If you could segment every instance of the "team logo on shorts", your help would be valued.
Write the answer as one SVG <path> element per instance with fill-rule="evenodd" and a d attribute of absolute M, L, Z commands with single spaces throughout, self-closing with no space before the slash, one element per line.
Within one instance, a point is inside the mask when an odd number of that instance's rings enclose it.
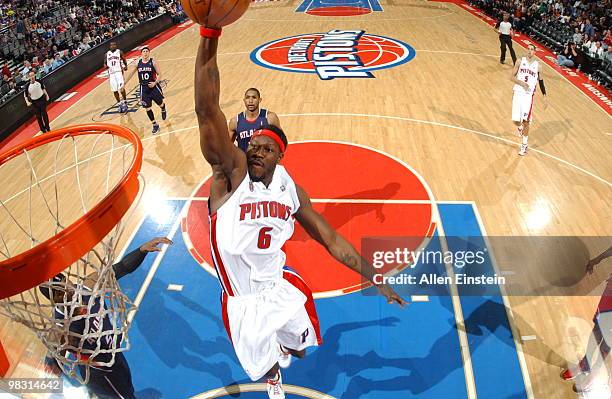
<path fill-rule="evenodd" d="M 407 62 L 414 58 L 416 54 L 414 48 L 398 40 L 376 35 L 367 34 L 362 30 L 332 30 L 326 33 L 316 33 L 299 35 L 276 40 L 267 43 L 253 50 L 250 57 L 254 63 L 267 68 L 289 72 L 310 73 L 316 73 L 322 81 L 337 78 L 374 78 L 372 71 L 393 67 Z"/>

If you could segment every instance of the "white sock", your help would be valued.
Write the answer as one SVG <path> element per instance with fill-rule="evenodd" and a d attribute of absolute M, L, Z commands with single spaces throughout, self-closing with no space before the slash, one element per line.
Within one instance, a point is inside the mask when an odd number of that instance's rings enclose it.
<path fill-rule="evenodd" d="M 278 370 L 274 378 L 268 378 L 269 381 L 273 382 L 277 382 L 279 379 L 279 375 Z"/>
<path fill-rule="evenodd" d="M 526 145 L 528 142 L 528 136 L 523 136 L 522 139 L 522 144 Z"/>

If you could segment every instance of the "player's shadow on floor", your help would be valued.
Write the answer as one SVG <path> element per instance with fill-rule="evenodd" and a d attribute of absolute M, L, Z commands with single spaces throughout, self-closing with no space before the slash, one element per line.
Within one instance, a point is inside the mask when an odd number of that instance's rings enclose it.
<path fill-rule="evenodd" d="M 350 212 L 346 212 L 347 207 L 345 203 L 331 202 L 326 204 L 321 214 L 326 220 L 332 224 L 335 229 L 339 229 L 346 224 L 359 215 L 369 213 L 375 213 L 377 222 L 382 223 L 386 220 L 384 210 L 384 203 L 373 203 L 365 205 L 351 207 Z M 362 199 L 391 199 L 400 190 L 401 186 L 399 182 L 391 182 L 380 188 L 358 192 L 347 195 L 333 198 L 339 200 Z M 304 229 L 296 226 L 295 232 L 291 239 L 293 241 L 306 241 L 311 239 Z"/>
<path fill-rule="evenodd" d="M 229 363 L 237 361 L 232 356 L 234 351 L 224 331 L 223 323 L 220 317 L 220 313 L 212 312 L 198 303 L 177 292 L 169 293 L 166 288 L 168 284 L 154 277 L 148 290 L 152 294 L 147 297 L 147 301 L 140 307 L 135 321 L 141 333 L 158 358 L 170 369 L 176 369 L 179 365 L 209 375 L 218 380 L 220 387 L 234 380 Z M 182 307 L 203 316 L 217 326 L 214 332 L 209 329 L 195 330 L 190 322 L 178 312 Z M 179 305 L 172 308 L 168 305 L 172 300 Z"/>
<path fill-rule="evenodd" d="M 197 170 L 194 158 L 190 155 L 186 155 L 180 139 L 174 134 L 169 134 L 165 136 L 161 136 L 154 142 L 156 155 L 159 159 L 154 159 L 145 157 L 144 161 L 156 167 L 171 177 L 180 177 L 185 185 L 189 187 L 193 186 L 197 182 L 191 172 Z M 166 130 L 173 131 L 172 124 L 168 122 L 166 125 Z"/>
<path fill-rule="evenodd" d="M 295 365 L 295 371 L 306 374 L 302 377 L 321 392 L 331 392 L 344 384 L 339 380 L 343 374 L 350 378 L 341 397 L 345 399 L 370 398 L 377 396 L 373 392 L 410 392 L 416 395 L 421 394 L 441 383 L 450 373 L 463 367 L 461 359 L 456 350 L 449 352 L 449 348 L 457 348 L 459 344 L 456 325 L 451 324 L 449 330 L 432 345 L 427 355 L 420 357 L 389 357 L 372 350 L 362 355 L 347 354 L 339 355 L 340 348 L 346 346 L 346 337 L 343 343 L 342 335 L 356 329 L 373 327 L 392 328 L 400 321 L 396 318 L 386 318 L 381 320 L 377 320 L 337 324 L 328 329 L 323 338 L 324 344 L 308 357 Z M 485 341 L 495 339 L 514 349 L 515 345 L 504 305 L 491 301 L 486 301 L 469 314 L 465 322 L 471 354 L 476 353 Z M 551 349 L 547 347 L 548 351 L 542 351 L 540 346 L 540 351 L 534 355 L 538 356 L 548 363 L 557 365 L 562 364 L 563 359 Z M 391 371 L 380 372 L 381 378 L 371 378 L 372 370 L 398 369 L 400 376 L 385 378 Z M 319 367 L 325 364 L 325 372 Z M 389 353 L 395 349 L 389 348 Z M 384 335 L 384 331 L 379 334 Z"/>
<path fill-rule="evenodd" d="M 537 122 L 530 130 L 530 144 L 533 144 L 536 149 L 544 150 L 543 147 L 554 139 L 564 142 L 569 138 L 574 129 L 573 123 L 571 119 L 564 119 L 562 120 L 547 121 L 538 124 Z M 532 138 L 531 132 L 535 133 Z"/>
<path fill-rule="evenodd" d="M 489 163 L 488 165 L 480 166 L 480 171 L 474 169 L 471 177 L 465 187 L 462 197 L 468 199 L 475 198 L 479 198 L 479 206 L 498 205 L 507 197 L 507 201 L 513 201 L 518 195 L 525 194 L 526 190 L 521 181 L 521 175 L 517 171 L 521 157 L 516 154 L 518 147 L 516 149 L 504 150 L 501 156 Z M 483 190 L 483 186 L 488 190 L 486 195 L 479 195 Z"/>

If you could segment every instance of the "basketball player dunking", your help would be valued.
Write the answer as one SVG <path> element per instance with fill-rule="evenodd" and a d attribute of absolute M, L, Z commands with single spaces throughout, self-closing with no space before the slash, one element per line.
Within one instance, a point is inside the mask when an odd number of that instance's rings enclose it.
<path fill-rule="evenodd" d="M 155 119 L 155 116 L 151 108 L 153 100 L 161 109 L 162 120 L 166 120 L 167 116 L 163 93 L 159 84 L 161 80 L 161 72 L 158 64 L 154 59 L 150 57 L 150 49 L 146 46 L 141 49 L 141 57 L 138 62 L 136 67 L 130 72 L 126 80 L 128 82 L 137 70 L 140 86 L 140 96 L 141 104 L 145 109 L 148 117 L 152 123 L 152 134 L 156 134 L 160 128 Z"/>
<path fill-rule="evenodd" d="M 522 143 L 518 154 L 522 156 L 527 154 L 528 146 L 528 138 L 530 123 L 532 120 L 532 115 L 534 99 L 536 88 L 538 82 L 545 100 L 544 107 L 547 108 L 546 95 L 546 91 L 542 74 L 542 69 L 540 63 L 535 57 L 536 47 L 532 44 L 528 44 L 527 57 L 522 57 L 519 62 L 515 64 L 512 74 L 511 79 L 515 84 L 513 90 L 514 91 L 512 103 L 512 119 L 518 130 L 519 137 L 522 137 Z"/>
<path fill-rule="evenodd" d="M 306 347 L 321 344 L 319 324 L 311 291 L 297 273 L 286 266 L 286 255 L 282 247 L 293 234 L 295 220 L 338 261 L 372 281 L 375 271 L 347 240 L 336 232 L 312 206 L 309 196 L 291 177 L 280 162 L 287 147 L 287 138 L 280 128 L 266 125 L 254 132 L 245 153 L 233 145 L 227 132 L 226 118 L 219 105 L 220 81 L 217 63 L 217 47 L 220 30 L 201 27 L 201 37 L 195 67 L 195 107 L 199 125 L 201 150 L 213 173 L 209 199 L 211 252 L 222 288 L 222 312 L 226 329 L 241 365 L 253 381 L 267 377 L 267 390 L 270 398 L 285 399 L 279 367 L 288 367 L 292 355 L 299 358 L 304 357 Z M 377 285 L 378 290 L 388 301 L 402 306 L 406 303 L 389 285 Z"/>
<path fill-rule="evenodd" d="M 124 113 L 128 111 L 125 88 L 124 71 L 127 70 L 127 62 L 122 51 L 117 48 L 117 42 L 110 42 L 109 49 L 106 53 L 105 63 L 109 76 L 109 82 L 112 91 L 118 104 L 119 112 Z M 120 99 L 119 93 L 120 91 L 122 100 Z"/>
<path fill-rule="evenodd" d="M 249 88 L 245 93 L 244 100 L 245 110 L 230 120 L 229 125 L 230 134 L 233 142 L 236 142 L 239 148 L 246 152 L 251 137 L 255 131 L 266 125 L 271 125 L 280 128 L 280 122 L 278 116 L 273 112 L 262 108 L 260 109 L 261 96 L 259 90 L 255 88 Z"/>

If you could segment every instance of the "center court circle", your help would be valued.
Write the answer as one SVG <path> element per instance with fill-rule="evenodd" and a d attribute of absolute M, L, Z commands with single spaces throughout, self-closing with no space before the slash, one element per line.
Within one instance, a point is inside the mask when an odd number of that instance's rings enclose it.
<path fill-rule="evenodd" d="M 290 144 L 282 162 L 292 177 L 311 197 L 314 208 L 360 252 L 361 240 L 366 237 L 422 237 L 421 247 L 433 233 L 434 228 L 431 191 L 422 178 L 405 163 L 385 153 L 368 147 L 347 143 L 327 141 L 310 141 Z M 296 223 L 295 233 L 285 246 L 288 265 L 299 272 L 317 297 L 337 296 L 359 290 L 367 286 L 360 275 L 337 262 Z M 181 225 L 185 242 L 193 258 L 207 271 L 216 277 L 209 246 L 209 229 L 207 200 L 211 181 L 209 176 L 195 190 Z"/>

